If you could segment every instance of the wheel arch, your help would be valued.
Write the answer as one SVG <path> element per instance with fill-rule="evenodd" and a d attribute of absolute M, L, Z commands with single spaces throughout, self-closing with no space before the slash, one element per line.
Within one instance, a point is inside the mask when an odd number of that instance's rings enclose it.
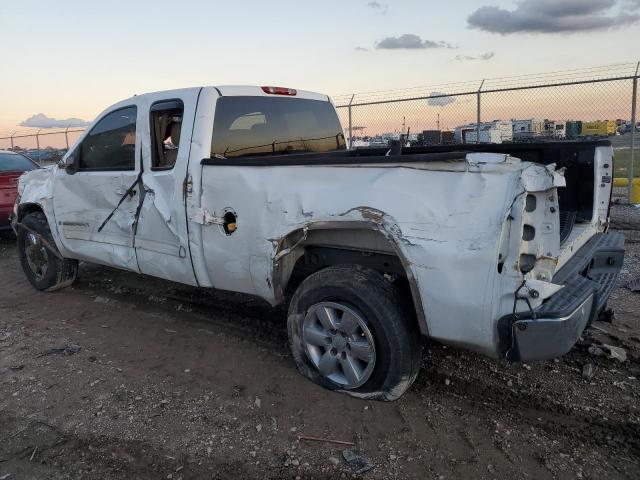
<path fill-rule="evenodd" d="M 406 280 L 411 301 L 420 331 L 424 335 L 428 335 L 428 328 L 426 312 L 421 298 L 417 279 L 413 273 L 411 263 L 399 244 L 401 240 L 381 223 L 369 220 L 350 220 L 346 221 L 322 221 L 311 223 L 291 231 L 277 240 L 273 266 L 273 286 L 278 303 L 305 278 L 319 269 L 328 266 L 340 264 L 356 264 L 375 269 L 401 274 Z M 296 277 L 296 270 L 305 259 L 306 254 L 317 249 L 324 249 L 334 261 L 324 264 L 318 269 L 311 269 L 300 277 Z M 385 267 L 387 258 L 390 264 Z"/>
<path fill-rule="evenodd" d="M 38 212 L 42 212 L 46 217 L 47 215 L 45 210 L 40 203 L 32 202 L 25 202 L 27 203 L 22 203 L 18 205 L 17 212 L 17 221 L 21 222 L 23 218 L 27 215 L 31 213 Z M 48 216 L 47 218 L 48 222 L 49 220 Z"/>

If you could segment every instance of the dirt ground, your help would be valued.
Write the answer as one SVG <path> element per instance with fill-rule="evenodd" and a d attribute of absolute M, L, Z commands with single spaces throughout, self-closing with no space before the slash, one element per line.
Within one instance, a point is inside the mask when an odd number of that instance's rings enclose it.
<path fill-rule="evenodd" d="M 362 401 L 323 390 L 298 375 L 288 351 L 284 310 L 243 295 L 195 290 L 172 283 L 84 263 L 75 286 L 55 293 L 37 293 L 22 275 L 13 238 L 0 240 L 0 479 L 140 479 L 340 478 L 501 479 L 640 478 L 640 295 L 621 287 L 640 272 L 640 223 L 636 230 L 626 230 L 628 252 L 624 269 L 609 305 L 616 311 L 613 324 L 598 321 L 566 357 L 543 363 L 508 366 L 475 354 L 431 343 L 426 344 L 422 370 L 412 389 L 396 403 Z M 375 468 L 357 476 L 344 461 L 340 445 L 297 439 L 300 433 L 353 442 Z M 622 347 L 627 355 L 625 362 L 594 353 L 593 343 Z M 67 346 L 66 352 L 50 351 Z"/>

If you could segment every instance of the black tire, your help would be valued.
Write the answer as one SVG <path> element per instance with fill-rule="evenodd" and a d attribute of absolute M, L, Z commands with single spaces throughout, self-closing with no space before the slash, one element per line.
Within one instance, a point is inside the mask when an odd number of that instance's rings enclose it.
<path fill-rule="evenodd" d="M 28 213 L 22 220 L 20 224 L 27 228 L 18 227 L 17 241 L 20 259 L 23 270 L 28 280 L 37 290 L 46 291 L 54 291 L 70 285 L 76 280 L 78 265 L 78 260 L 62 258 L 55 245 L 46 217 L 42 211 Z M 40 236 L 47 243 L 41 242 L 42 262 L 46 264 L 46 269 L 40 272 L 34 271 L 27 258 L 27 252 L 31 231 Z M 55 249 L 55 253 L 50 250 Z"/>
<path fill-rule="evenodd" d="M 302 374 L 317 384 L 329 389 L 343 392 L 359 398 L 389 401 L 398 399 L 414 382 L 420 367 L 422 348 L 422 339 L 413 312 L 400 290 L 389 282 L 379 272 L 356 265 L 339 265 L 323 269 L 309 276 L 302 282 L 292 297 L 288 312 L 288 330 L 290 347 L 298 369 Z M 372 336 L 375 347 L 375 363 L 366 383 L 354 388 L 347 388 L 322 375 L 310 357 L 303 336 L 303 327 L 309 308 L 321 302 L 335 302 L 349 306 L 361 314 Z"/>

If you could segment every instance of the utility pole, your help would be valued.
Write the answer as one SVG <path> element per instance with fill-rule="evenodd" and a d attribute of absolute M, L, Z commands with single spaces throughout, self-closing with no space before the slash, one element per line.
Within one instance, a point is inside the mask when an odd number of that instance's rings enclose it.
<path fill-rule="evenodd" d="M 349 149 L 352 149 L 353 144 L 353 140 L 352 119 L 352 103 L 355 96 L 355 94 L 353 94 L 350 100 L 348 107 L 349 138 Z"/>
<path fill-rule="evenodd" d="M 628 168 L 628 202 L 631 203 L 632 197 L 634 174 L 634 158 L 635 140 L 637 105 L 637 97 L 638 75 L 640 67 L 640 62 L 638 62 L 633 80 L 632 95 L 631 129 L 631 143 L 630 162 Z"/>
<path fill-rule="evenodd" d="M 483 86 L 485 80 L 483 79 L 477 92 L 477 112 L 476 127 L 476 131 L 477 135 L 476 142 L 478 145 L 480 142 L 480 133 L 481 111 L 481 90 Z"/>

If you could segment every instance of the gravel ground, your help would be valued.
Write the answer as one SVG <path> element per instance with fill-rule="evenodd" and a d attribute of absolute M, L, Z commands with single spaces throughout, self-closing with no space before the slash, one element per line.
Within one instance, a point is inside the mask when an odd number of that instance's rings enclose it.
<path fill-rule="evenodd" d="M 0 480 L 43 478 L 131 479 L 260 478 L 429 478 L 640 479 L 640 295 L 622 287 L 640 273 L 640 221 L 632 207 L 613 209 L 613 228 L 624 228 L 628 248 L 622 274 L 609 304 L 616 311 L 613 324 L 597 321 L 570 354 L 550 362 L 510 366 L 464 351 L 427 342 L 421 374 L 411 390 L 396 403 L 367 402 L 320 389 L 297 374 L 288 351 L 284 310 L 243 295 L 205 291 L 84 263 L 75 286 L 53 294 L 33 291 L 21 272 L 13 239 L 0 239 Z M 303 434 L 353 442 L 374 468 L 358 476 L 342 458 L 346 446 L 298 439 Z M 615 359 L 603 344 L 623 349 L 627 359 Z"/>

